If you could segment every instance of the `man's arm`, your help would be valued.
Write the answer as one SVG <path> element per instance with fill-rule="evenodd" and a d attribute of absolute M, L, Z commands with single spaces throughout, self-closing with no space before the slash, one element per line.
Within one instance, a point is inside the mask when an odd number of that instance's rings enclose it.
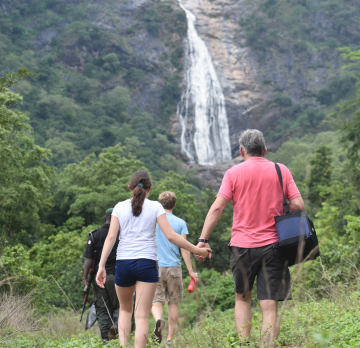
<path fill-rule="evenodd" d="M 194 279 L 196 285 L 198 282 L 198 275 L 193 271 L 191 262 L 190 253 L 190 252 L 182 248 L 181 247 L 181 252 L 185 263 L 187 267 L 190 277 Z M 186 234 L 182 234 L 181 237 L 184 237 L 182 238 L 187 239 L 187 235 Z"/>
<path fill-rule="evenodd" d="M 85 260 L 83 276 L 83 283 L 85 287 L 87 283 L 87 278 L 89 271 L 93 266 L 95 260 L 88 258 L 85 259 Z"/>
<path fill-rule="evenodd" d="M 290 211 L 293 212 L 299 210 L 303 210 L 304 208 L 304 202 L 301 196 L 295 198 L 288 203 L 289 205 Z"/>
<path fill-rule="evenodd" d="M 200 238 L 202 239 L 206 239 L 208 240 L 212 231 L 220 218 L 227 203 L 226 199 L 220 196 L 218 196 L 215 201 L 212 205 L 206 217 Z M 207 243 L 199 242 L 197 247 L 205 247 L 210 248 L 209 244 Z M 205 261 L 203 260 L 205 259 L 200 256 L 195 255 L 198 261 Z M 211 258 L 211 253 L 209 253 L 209 258 Z"/>

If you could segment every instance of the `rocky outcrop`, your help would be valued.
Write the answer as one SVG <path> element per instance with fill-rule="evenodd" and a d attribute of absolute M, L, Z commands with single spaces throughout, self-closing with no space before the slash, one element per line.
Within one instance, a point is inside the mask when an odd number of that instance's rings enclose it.
<path fill-rule="evenodd" d="M 197 173 L 197 178 L 199 178 L 204 185 L 209 187 L 216 192 L 218 191 L 221 185 L 225 172 L 232 167 L 242 162 L 243 160 L 241 156 L 239 156 L 230 161 L 222 162 L 215 165 L 206 165 L 190 164 L 185 166 L 186 168 L 191 169 L 196 169 Z"/>
<path fill-rule="evenodd" d="M 255 107 L 260 102 L 262 98 L 257 81 L 256 59 L 248 48 L 239 46 L 242 42 L 238 37 L 239 22 L 240 18 L 248 13 L 251 9 L 245 0 L 235 0 L 231 1 L 219 0 L 213 2 L 200 0 L 183 0 L 184 6 L 194 13 L 197 19 L 195 23 L 197 31 L 200 36 L 206 43 L 212 57 L 217 74 L 224 93 L 230 133 L 231 148 L 233 157 L 239 155 L 238 150 L 238 138 L 241 131 L 249 127 L 251 123 L 251 109 Z"/>
<path fill-rule="evenodd" d="M 278 121 L 281 116 L 281 109 L 272 103 L 276 94 L 283 93 L 291 98 L 293 104 L 312 105 L 312 107 L 320 107 L 316 99 L 319 90 L 326 87 L 330 78 L 339 72 L 342 62 L 340 53 L 335 47 L 330 45 L 325 49 L 315 45 L 326 40 L 334 40 L 335 32 L 340 41 L 358 43 L 360 27 L 355 14 L 349 15 L 347 25 L 339 29 L 335 23 L 336 18 L 323 8 L 315 9 L 307 20 L 303 19 L 308 35 L 307 41 L 315 44 L 310 45 L 290 36 L 284 42 L 279 38 L 274 46 L 261 46 L 261 58 L 258 51 L 250 47 L 246 37 L 249 29 L 256 26 L 256 22 L 247 27 L 242 27 L 241 23 L 251 15 L 266 16 L 261 12 L 260 5 L 261 1 L 233 0 L 181 0 L 185 7 L 193 12 L 197 18 L 196 28 L 200 36 L 205 42 L 212 56 L 214 65 L 224 93 L 229 125 L 232 154 L 233 158 L 238 156 L 238 140 L 240 132 L 247 128 L 257 128 L 265 132 L 271 130 L 276 131 L 279 127 Z M 267 145 L 275 150 L 285 138 Z M 266 35 L 271 35 L 270 28 L 265 28 Z M 296 114 L 292 117 L 296 120 Z"/>
<path fill-rule="evenodd" d="M 32 49 L 36 50 L 40 50 L 42 48 L 47 45 L 50 45 L 53 38 L 58 36 L 60 34 L 59 33 L 56 29 L 50 28 L 46 28 L 35 38 L 33 40 L 31 44 Z"/>
<path fill-rule="evenodd" d="M 2 0 L 0 4 L 0 12 L 3 12 L 8 15 L 9 14 L 10 14 L 12 10 L 16 7 L 17 4 L 16 1 L 12 0 Z"/>

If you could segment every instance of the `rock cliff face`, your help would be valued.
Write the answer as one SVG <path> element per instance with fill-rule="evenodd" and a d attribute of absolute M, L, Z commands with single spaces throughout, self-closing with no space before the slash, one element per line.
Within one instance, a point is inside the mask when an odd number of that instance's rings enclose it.
<path fill-rule="evenodd" d="M 312 1 L 303 2 L 303 6 L 291 2 L 292 9 L 282 9 L 278 6 L 286 6 L 285 1 L 212 0 L 182 0 L 182 4 L 196 16 L 195 26 L 199 35 L 205 42 L 212 57 L 214 66 L 224 94 L 229 126 L 232 158 L 239 156 L 238 139 L 242 130 L 249 128 L 258 128 L 268 135 L 278 133 L 274 136 L 267 136 L 268 148 L 275 150 L 287 137 L 294 135 L 285 131 L 307 123 L 302 130 L 314 131 L 329 110 L 322 106 L 317 97 L 320 90 L 327 88 L 332 77 L 339 75 L 343 63 L 340 53 L 336 48 L 343 42 L 348 44 L 354 43 L 359 39 L 360 29 L 356 19 L 360 11 L 359 1 L 350 11 L 344 2 L 338 3 L 336 8 L 325 1 L 320 2 Z M 219 186 L 219 178 L 234 162 L 220 163 L 212 167 L 195 165 L 190 166 L 199 168 L 199 177 L 216 190 Z M 297 19 L 301 24 L 300 35 L 294 31 L 287 33 L 286 19 L 291 27 L 291 22 L 287 17 L 282 24 L 274 22 L 273 15 L 267 15 L 265 9 L 268 4 L 284 12 L 286 16 L 295 15 L 299 12 Z M 343 88 L 333 83 L 333 91 Z M 266 38 L 260 42 L 261 35 Z M 347 22 L 339 21 L 340 17 Z"/>
<path fill-rule="evenodd" d="M 306 103 L 317 109 L 320 105 L 316 99 L 319 91 L 327 86 L 329 79 L 339 73 L 342 61 L 339 51 L 334 47 L 334 42 L 356 41 L 360 31 L 356 18 L 360 11 L 359 6 L 355 7 L 353 13 L 347 13 L 348 25 L 344 27 L 336 22 L 336 16 L 327 8 L 317 8 L 322 5 L 315 1 L 308 1 L 310 18 L 301 18 L 300 14 L 304 7 L 299 7 L 299 19 L 302 23 L 303 39 L 281 33 L 281 38 L 273 33 L 278 29 L 286 32 L 284 25 L 277 28 L 274 23 L 263 29 L 255 19 L 267 17 L 260 10 L 265 3 L 273 3 L 279 7 L 279 1 L 255 1 L 251 2 L 244 0 L 182 0 L 183 5 L 196 15 L 196 28 L 201 38 L 205 41 L 212 56 L 214 65 L 224 93 L 228 117 L 232 152 L 232 156 L 238 156 L 238 138 L 241 131 L 247 128 L 258 128 L 265 132 L 271 129 L 275 129 L 274 125 L 281 126 L 283 110 L 272 102 L 276 94 L 283 93 L 290 98 L 293 105 Z M 250 46 L 249 31 L 255 28 L 255 38 L 263 34 L 270 42 L 271 34 L 274 38 L 274 45 L 261 44 L 261 50 L 257 50 Z M 280 144 L 269 141 L 270 148 L 275 148 Z M 295 121 L 298 115 L 295 111 L 289 118 Z M 342 2 L 338 7 L 345 12 L 345 6 Z M 240 25 L 247 20 L 248 26 Z"/>
<path fill-rule="evenodd" d="M 224 93 L 229 125 L 232 156 L 238 155 L 238 145 L 237 145 L 239 133 L 250 126 L 251 108 L 255 107 L 261 96 L 257 80 L 256 60 L 254 56 L 248 48 L 240 46 L 242 40 L 238 38 L 239 23 L 240 18 L 248 13 L 249 6 L 245 4 L 245 0 L 233 1 L 232 2 L 220 0 L 214 2 L 199 0 L 184 0 L 183 5 L 195 14 L 197 20 L 195 21 L 196 28 L 200 36 L 206 43 L 212 57 L 217 74 Z"/>

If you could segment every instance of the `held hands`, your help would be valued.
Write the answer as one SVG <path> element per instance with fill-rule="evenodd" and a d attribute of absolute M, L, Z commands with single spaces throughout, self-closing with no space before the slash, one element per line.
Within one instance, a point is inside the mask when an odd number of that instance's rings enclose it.
<path fill-rule="evenodd" d="M 105 268 L 101 267 L 99 267 L 96 277 L 96 281 L 97 285 L 101 288 L 102 288 L 106 287 L 104 285 L 106 281 L 106 272 Z"/>
<path fill-rule="evenodd" d="M 193 255 L 197 258 L 196 259 L 202 262 L 204 261 L 206 257 L 212 258 L 211 257 L 211 253 L 212 251 L 209 245 L 204 243 L 198 243 L 197 248 L 198 248 L 198 252 L 195 254 Z M 204 246 L 200 246 L 200 244 L 204 244 Z"/>
<path fill-rule="evenodd" d="M 212 251 L 209 244 L 207 243 L 199 242 L 196 246 L 202 249 L 208 250 L 208 256 L 207 254 L 204 258 L 203 254 L 198 254 L 194 255 L 197 260 L 201 262 L 203 262 L 207 256 L 211 259 L 211 255 Z"/>

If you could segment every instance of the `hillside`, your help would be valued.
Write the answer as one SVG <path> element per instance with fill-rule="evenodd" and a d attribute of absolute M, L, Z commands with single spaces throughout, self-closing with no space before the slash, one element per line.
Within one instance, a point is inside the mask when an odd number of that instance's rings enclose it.
<path fill-rule="evenodd" d="M 0 7 L 1 75 L 23 66 L 40 75 L 17 86 L 15 90 L 24 96 L 22 109 L 29 114 L 37 143 L 52 150 L 52 163 L 59 167 L 67 163 L 76 162 L 92 152 L 99 153 L 101 149 L 118 143 L 127 145 L 155 170 L 168 169 L 171 163 L 160 165 L 159 158 L 163 155 L 173 153 L 169 140 L 174 140 L 166 131 L 169 117 L 176 107 L 176 102 L 179 97 L 178 75 L 181 71 L 182 40 L 186 27 L 184 13 L 170 2 L 132 1 L 102 1 L 98 2 L 80 1 L 71 2 L 37 1 L 2 1 Z M 152 161 L 148 159 L 150 152 Z"/>
<path fill-rule="evenodd" d="M 355 83 L 359 72 L 358 68 L 352 71 L 341 71 L 343 63 L 338 47 L 358 45 L 360 33 L 358 19 L 360 9 L 357 1 L 270 0 L 252 1 L 243 0 L 223 1 L 193 1 L 187 0 L 183 3 L 197 15 L 197 29 L 209 48 L 224 92 L 229 121 L 229 125 L 233 157 L 239 155 L 237 142 L 240 131 L 249 127 L 264 130 L 271 149 L 275 150 L 286 139 L 329 129 L 322 121 L 338 102 L 354 95 L 356 90 Z"/>
<path fill-rule="evenodd" d="M 175 111 L 181 95 L 184 59 L 183 40 L 186 34 L 186 16 L 176 0 L 96 1 L 77 1 L 73 2 L 2 0 L 0 4 L 0 43 L 1 74 L 24 66 L 40 75 L 13 88 L 25 97 L 21 108 L 30 116 L 37 144 L 51 149 L 53 154 L 51 162 L 58 167 L 78 161 L 88 154 L 119 143 L 126 146 L 152 170 L 162 172 L 177 168 L 176 158 L 187 159 L 179 153 L 181 128 Z M 224 94 L 229 123 L 232 157 L 238 156 L 237 141 L 240 130 L 255 127 L 265 131 L 271 149 L 275 149 L 286 139 L 329 129 L 321 122 L 336 103 L 354 94 L 357 71 L 341 71 L 342 61 L 338 47 L 357 44 L 359 39 L 359 25 L 357 20 L 360 10 L 357 1 L 268 0 L 255 2 L 243 0 L 185 1 L 183 3 L 197 16 L 196 28 L 210 51 Z"/>

